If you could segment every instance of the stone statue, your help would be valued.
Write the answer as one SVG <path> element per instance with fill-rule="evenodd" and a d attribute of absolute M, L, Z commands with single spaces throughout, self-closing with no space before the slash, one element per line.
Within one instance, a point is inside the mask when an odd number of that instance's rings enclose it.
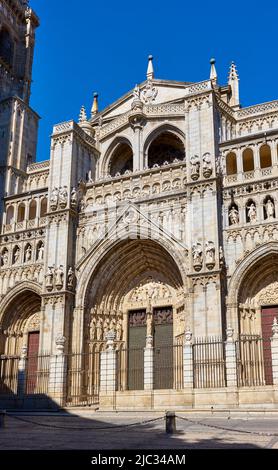
<path fill-rule="evenodd" d="M 29 262 L 31 260 L 32 254 L 32 250 L 30 246 L 28 246 L 25 251 L 25 262 Z"/>
<path fill-rule="evenodd" d="M 140 99 L 140 90 L 138 85 L 136 84 L 134 89 L 133 91 L 133 95 L 134 101 L 139 101 Z"/>
<path fill-rule="evenodd" d="M 257 220 L 257 212 L 256 207 L 253 201 L 250 205 L 251 206 L 247 206 L 248 211 L 247 215 L 250 222 L 256 222 Z"/>
<path fill-rule="evenodd" d="M 213 242 L 209 241 L 207 241 L 205 247 L 205 259 L 206 265 L 208 269 L 212 269 L 214 267 L 215 263 L 215 247 Z"/>
<path fill-rule="evenodd" d="M 220 266 L 223 266 L 224 264 L 224 254 L 222 246 L 220 246 L 219 251 L 219 262 Z"/>
<path fill-rule="evenodd" d="M 197 244 L 193 244 L 192 249 L 193 265 L 197 271 L 198 270 L 201 269 L 202 264 L 203 260 L 202 247 L 200 243 L 195 243 Z"/>
<path fill-rule="evenodd" d="M 106 317 L 103 324 L 103 333 L 105 339 L 106 337 L 106 336 L 110 329 L 110 322 L 109 317 Z"/>
<path fill-rule="evenodd" d="M 232 206 L 229 212 L 229 216 L 230 224 L 233 225 L 238 224 L 239 222 L 239 213 L 235 206 Z"/>
<path fill-rule="evenodd" d="M 102 334 L 103 330 L 102 325 L 102 321 L 101 317 L 99 317 L 96 324 L 96 333 L 97 341 L 101 341 L 102 339 Z"/>
<path fill-rule="evenodd" d="M 205 178 L 207 178 L 211 176 L 212 172 L 212 166 L 211 157 L 210 153 L 205 153 L 203 156 L 203 174 Z"/>
<path fill-rule="evenodd" d="M 59 205 L 61 208 L 65 208 L 67 206 L 68 198 L 68 194 L 67 187 L 65 186 L 63 187 L 61 187 L 59 191 Z"/>
<path fill-rule="evenodd" d="M 77 192 L 75 188 L 73 188 L 71 192 L 71 204 L 73 207 L 77 207 L 77 201 L 78 203 L 77 196 Z"/>
<path fill-rule="evenodd" d="M 89 183 L 93 183 L 92 172 L 93 171 L 89 170 L 88 175 L 88 181 Z"/>
<path fill-rule="evenodd" d="M 41 244 L 38 250 L 38 260 L 41 261 L 44 259 L 44 244 Z"/>
<path fill-rule="evenodd" d="M 90 339 L 91 341 L 95 340 L 96 334 L 96 319 L 97 318 L 93 317 L 90 323 Z"/>
<path fill-rule="evenodd" d="M 53 210 L 57 209 L 59 197 L 59 192 L 58 188 L 55 187 L 52 191 L 52 193 L 50 199 L 50 206 L 52 210 Z"/>
<path fill-rule="evenodd" d="M 5 267 L 8 263 L 8 250 L 5 250 L 2 255 L 2 262 Z"/>
<path fill-rule="evenodd" d="M 71 266 L 68 271 L 67 279 L 68 285 L 69 289 L 70 288 L 74 287 L 74 278 L 75 280 L 74 272 Z"/>
<path fill-rule="evenodd" d="M 147 327 L 146 336 L 148 337 L 153 335 L 153 318 L 152 313 L 148 313 L 147 315 L 146 326 Z"/>
<path fill-rule="evenodd" d="M 117 324 L 116 325 L 116 339 L 117 341 L 121 341 L 122 337 L 122 324 L 121 320 L 118 320 Z"/>
<path fill-rule="evenodd" d="M 195 155 L 190 158 L 191 168 L 191 178 L 194 180 L 198 179 L 200 174 L 200 160 L 198 156 L 196 155 Z"/>
<path fill-rule="evenodd" d="M 63 285 L 63 279 L 64 275 L 63 266 L 59 266 L 55 271 L 55 285 L 57 289 L 61 289 Z"/>
<path fill-rule="evenodd" d="M 47 290 L 51 290 L 53 287 L 53 268 L 49 267 L 48 268 L 47 273 L 45 277 L 46 277 L 46 286 Z"/>
<path fill-rule="evenodd" d="M 20 251 L 19 247 L 17 247 L 14 253 L 13 260 L 14 263 L 16 264 L 19 260 L 20 255 Z"/>
<path fill-rule="evenodd" d="M 275 208 L 273 202 L 272 203 L 271 199 L 268 199 L 266 203 L 264 205 L 266 213 L 267 219 L 270 219 L 274 217 L 275 215 Z"/>

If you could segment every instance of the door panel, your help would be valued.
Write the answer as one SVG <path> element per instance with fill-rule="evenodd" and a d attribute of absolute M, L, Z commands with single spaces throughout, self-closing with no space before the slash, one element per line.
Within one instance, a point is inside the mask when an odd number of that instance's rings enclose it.
<path fill-rule="evenodd" d="M 35 392 L 36 385 L 37 381 L 38 361 L 39 344 L 39 340 L 40 332 L 32 332 L 28 334 L 28 350 L 26 378 L 26 393 L 31 394 Z"/>
<path fill-rule="evenodd" d="M 146 310 L 137 310 L 135 311 L 129 312 L 129 330 L 128 353 L 128 368 L 128 390 L 140 390 L 144 389 L 144 350 L 146 343 Z"/>
<path fill-rule="evenodd" d="M 169 389 L 173 388 L 173 312 L 171 307 L 166 307 L 164 308 L 154 309 L 154 389 Z"/>
<path fill-rule="evenodd" d="M 267 386 L 273 384 L 272 360 L 271 349 L 271 344 L 270 339 L 272 336 L 272 328 L 274 317 L 278 317 L 278 306 L 273 306 L 269 307 L 262 307 L 261 312 L 261 321 L 263 344 L 263 356 L 264 360 L 265 382 Z"/>

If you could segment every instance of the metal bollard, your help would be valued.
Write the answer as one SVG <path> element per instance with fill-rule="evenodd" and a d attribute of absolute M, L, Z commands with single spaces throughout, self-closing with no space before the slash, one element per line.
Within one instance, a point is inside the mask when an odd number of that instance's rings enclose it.
<path fill-rule="evenodd" d="M 176 417 L 175 412 L 172 412 L 168 411 L 167 413 L 166 411 L 166 433 L 169 434 L 174 434 L 176 431 Z"/>
<path fill-rule="evenodd" d="M 4 411 L 0 411 L 0 428 L 4 428 L 5 427 L 5 423 L 6 411 L 2 410 Z"/>

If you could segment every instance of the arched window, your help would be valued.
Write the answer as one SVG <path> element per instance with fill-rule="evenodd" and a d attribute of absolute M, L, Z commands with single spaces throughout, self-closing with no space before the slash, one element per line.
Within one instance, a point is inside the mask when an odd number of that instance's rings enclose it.
<path fill-rule="evenodd" d="M 155 166 L 160 166 L 166 163 L 172 163 L 175 161 L 180 161 L 184 160 L 185 156 L 185 150 L 184 145 L 180 138 L 174 134 L 168 131 L 166 131 L 161 133 L 158 137 L 156 137 L 149 147 L 148 154 L 148 167 L 151 168 Z"/>
<path fill-rule="evenodd" d="M 266 197 L 263 202 L 264 218 L 264 220 L 267 220 L 275 218 L 275 206 L 273 198 L 270 196 L 266 196 Z"/>
<path fill-rule="evenodd" d="M 0 31 L 0 58 L 5 61 L 8 65 L 12 66 L 13 65 L 14 45 L 12 39 L 8 30 L 4 28 Z"/>
<path fill-rule="evenodd" d="M 40 215 L 42 217 L 44 217 L 46 215 L 47 211 L 47 198 L 45 197 L 41 200 Z"/>
<path fill-rule="evenodd" d="M 9 224 L 13 224 L 14 222 L 14 206 L 9 206 L 7 209 L 6 223 Z"/>
<path fill-rule="evenodd" d="M 253 171 L 254 169 L 254 157 L 252 149 L 248 148 L 244 150 L 242 155 L 243 161 L 243 170 L 244 172 Z"/>
<path fill-rule="evenodd" d="M 256 203 L 251 199 L 246 203 L 246 209 L 245 207 L 246 213 L 246 222 L 253 223 L 257 222 L 258 218 L 257 211 Z"/>
<path fill-rule="evenodd" d="M 237 174 L 237 158 L 235 153 L 233 152 L 231 152 L 227 154 L 226 159 L 226 169 L 227 175 L 232 175 Z"/>
<path fill-rule="evenodd" d="M 123 175 L 124 174 L 133 171 L 133 154 L 132 149 L 130 145 L 124 142 L 117 145 L 112 155 L 109 166 L 109 172 L 111 176 Z"/>
<path fill-rule="evenodd" d="M 265 144 L 260 147 L 260 167 L 263 168 L 271 167 L 272 165 L 271 150 L 269 145 Z"/>
<path fill-rule="evenodd" d="M 36 218 L 37 206 L 36 200 L 32 200 L 30 204 L 29 211 L 29 220 L 34 220 Z"/>
<path fill-rule="evenodd" d="M 18 215 L 17 222 L 23 222 L 25 218 L 25 205 L 24 203 L 20 203 L 20 204 L 18 208 Z"/>

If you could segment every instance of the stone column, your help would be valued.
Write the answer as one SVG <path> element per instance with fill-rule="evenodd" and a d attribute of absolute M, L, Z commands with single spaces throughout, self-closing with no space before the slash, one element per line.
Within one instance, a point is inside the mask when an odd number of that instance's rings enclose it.
<path fill-rule="evenodd" d="M 187 328 L 185 333 L 184 340 L 184 350 L 183 355 L 184 361 L 183 365 L 184 377 L 184 388 L 189 388 L 187 387 L 193 388 L 193 358 L 192 337 L 192 333 L 189 328 Z"/>
<path fill-rule="evenodd" d="M 27 356 L 27 352 L 28 350 L 27 346 L 23 346 L 21 350 L 20 361 L 19 359 L 18 368 L 18 384 L 17 393 L 19 397 L 21 397 L 25 394 L 26 382 L 26 372 Z"/>
<path fill-rule="evenodd" d="M 52 355 L 50 359 L 49 385 L 48 394 L 52 401 L 61 407 L 65 404 L 66 396 L 67 372 L 67 365 L 66 356 L 64 352 L 65 347 L 66 339 L 62 334 L 57 335 L 55 340 L 56 346 L 56 355 Z"/>
<path fill-rule="evenodd" d="M 275 317 L 273 322 L 272 329 L 273 335 L 271 339 L 271 345 L 272 363 L 273 383 L 274 385 L 278 385 L 278 322 L 276 317 Z"/>
<path fill-rule="evenodd" d="M 140 98 L 140 91 L 139 90 L 135 93 L 139 93 L 138 97 L 134 95 L 134 99 L 131 106 L 131 112 L 129 117 L 129 121 L 134 131 L 133 152 L 133 171 L 143 170 L 143 160 L 141 150 L 142 152 L 141 145 L 141 140 L 142 130 L 144 126 L 145 122 L 145 116 L 143 112 L 143 103 Z"/>
<path fill-rule="evenodd" d="M 237 381 L 236 358 L 236 347 L 234 339 L 234 332 L 233 327 L 229 326 L 226 331 L 226 337 L 227 337 L 225 345 L 226 366 L 226 370 L 227 386 L 231 386 L 232 387 L 237 386 Z"/>
<path fill-rule="evenodd" d="M 153 336 L 149 334 L 146 338 L 146 346 L 144 350 L 144 390 L 152 390 L 153 388 L 153 378 L 154 380 L 153 373 Z"/>
<path fill-rule="evenodd" d="M 115 344 L 114 342 L 116 337 L 116 333 L 114 331 L 110 331 L 106 336 L 107 342 L 107 350 L 101 353 L 100 378 L 100 392 L 104 393 L 111 392 L 115 392 L 116 390 L 117 379 L 116 374 L 117 370 L 116 369 L 116 352 L 114 348 Z"/>

